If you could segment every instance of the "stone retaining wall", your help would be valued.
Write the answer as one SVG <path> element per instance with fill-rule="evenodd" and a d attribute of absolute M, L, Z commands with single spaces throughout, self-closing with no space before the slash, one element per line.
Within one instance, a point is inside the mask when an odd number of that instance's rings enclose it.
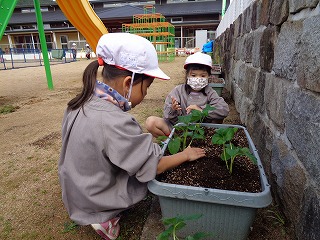
<path fill-rule="evenodd" d="M 297 239 L 318 239 L 320 235 L 320 11 L 319 0 L 258 0 L 252 3 L 225 32 L 216 39 L 214 51 L 215 56 L 220 56 L 227 87 L 234 98 L 241 120 L 245 124 L 253 139 L 264 165 L 274 195 L 274 199 L 294 226 Z"/>

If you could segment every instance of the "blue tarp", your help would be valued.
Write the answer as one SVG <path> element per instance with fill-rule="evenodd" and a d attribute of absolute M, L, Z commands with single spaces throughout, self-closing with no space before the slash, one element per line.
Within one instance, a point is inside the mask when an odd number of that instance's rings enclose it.
<path fill-rule="evenodd" d="M 214 40 L 212 40 L 208 42 L 203 45 L 202 52 L 205 53 L 212 52 L 213 50 Z"/>

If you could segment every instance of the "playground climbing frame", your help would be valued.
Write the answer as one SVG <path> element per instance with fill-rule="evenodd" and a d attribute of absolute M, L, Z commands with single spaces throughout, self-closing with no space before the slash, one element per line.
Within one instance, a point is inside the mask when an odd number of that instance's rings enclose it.
<path fill-rule="evenodd" d="M 159 61 L 173 61 L 175 57 L 175 49 L 174 44 L 175 34 L 175 30 L 173 25 L 166 21 L 165 17 L 161 14 L 155 12 L 155 7 L 147 5 L 148 6 L 144 6 L 144 14 L 139 14 L 133 15 L 133 23 L 129 24 L 122 24 L 122 31 L 132 33 L 144 37 L 150 41 L 156 48 Z"/>

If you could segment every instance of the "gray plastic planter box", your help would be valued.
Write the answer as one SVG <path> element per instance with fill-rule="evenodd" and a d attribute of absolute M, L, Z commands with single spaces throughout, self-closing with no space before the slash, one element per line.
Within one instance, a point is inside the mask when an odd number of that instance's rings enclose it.
<path fill-rule="evenodd" d="M 209 83 L 208 85 L 211 87 L 217 92 L 218 96 L 221 96 L 222 95 L 222 91 L 225 86 L 225 80 L 223 78 L 219 78 L 223 80 L 223 82 L 221 83 Z"/>
<path fill-rule="evenodd" d="M 257 151 L 247 130 L 243 127 L 238 125 L 218 124 L 204 124 L 202 125 L 216 128 L 235 127 L 244 129 L 249 143 L 251 152 L 255 155 L 260 172 L 261 183 L 262 187 L 262 192 L 258 193 L 252 193 L 197 187 L 188 186 L 164 183 L 154 180 L 148 183 L 148 190 L 159 197 L 163 218 L 172 218 L 181 215 L 204 214 L 201 218 L 197 220 L 187 222 L 187 226 L 179 231 L 183 237 L 198 232 L 203 232 L 212 233 L 212 236 L 206 239 L 229 240 L 246 240 L 255 217 L 256 211 L 259 208 L 267 207 L 272 201 L 270 189 L 262 164 Z M 169 139 L 173 135 L 174 129 L 170 134 Z M 167 143 L 163 149 L 163 151 L 167 148 Z M 208 169 L 208 171 L 214 171 L 214 169 Z"/>

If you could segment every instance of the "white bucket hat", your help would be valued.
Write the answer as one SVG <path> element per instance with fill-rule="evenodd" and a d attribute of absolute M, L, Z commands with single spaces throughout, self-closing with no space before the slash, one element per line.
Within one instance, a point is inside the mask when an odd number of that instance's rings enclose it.
<path fill-rule="evenodd" d="M 207 54 L 201 53 L 202 52 L 198 52 L 191 55 L 185 60 L 184 69 L 186 69 L 188 64 L 200 64 L 208 66 L 211 68 L 212 68 L 212 61 L 211 57 Z"/>
<path fill-rule="evenodd" d="M 155 49 L 151 42 L 144 38 L 140 36 L 128 33 L 109 33 L 103 35 L 99 40 L 97 45 L 96 52 L 99 58 L 101 58 L 106 63 L 110 65 L 114 65 L 118 67 L 123 68 L 130 71 L 134 73 L 143 74 L 153 77 L 165 80 L 171 79 L 159 68 L 157 54 Z"/>

